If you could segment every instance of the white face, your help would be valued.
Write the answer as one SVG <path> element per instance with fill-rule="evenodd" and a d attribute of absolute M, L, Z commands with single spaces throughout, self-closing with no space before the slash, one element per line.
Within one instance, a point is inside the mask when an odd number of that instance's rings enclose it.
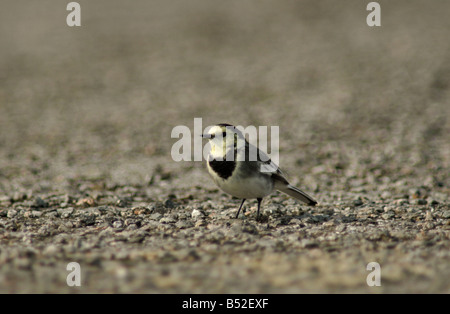
<path fill-rule="evenodd" d="M 218 136 L 222 136 L 222 134 L 225 130 L 227 128 L 216 125 L 210 128 L 207 134 L 213 137 Z"/>
<path fill-rule="evenodd" d="M 207 133 L 210 137 L 208 139 L 210 143 L 211 147 L 211 154 L 214 156 L 224 156 L 225 152 L 230 150 L 230 148 L 234 150 L 235 142 L 235 135 L 239 136 L 239 132 L 231 126 L 229 127 L 221 126 L 217 125 L 211 127 Z"/>

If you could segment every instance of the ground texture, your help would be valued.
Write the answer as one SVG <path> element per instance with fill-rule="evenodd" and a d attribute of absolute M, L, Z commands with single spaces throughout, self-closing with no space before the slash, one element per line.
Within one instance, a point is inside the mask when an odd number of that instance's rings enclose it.
<path fill-rule="evenodd" d="M 449 207 L 450 113 L 450 2 L 443 1 L 379 1 L 382 9 L 382 27 L 372 28 L 366 25 L 366 3 L 362 1 L 81 1 L 82 27 L 66 27 L 66 4 L 56 0 L 28 2 L 4 0 L 0 6 L 0 274 L 0 293 L 31 292 L 75 293 L 83 292 L 208 293 L 277 293 L 348 292 L 373 293 L 450 292 L 450 211 Z M 312 209 L 278 192 L 263 200 L 263 222 L 255 221 L 256 201 L 247 201 L 244 216 L 233 219 L 240 202 L 219 191 L 208 176 L 203 162 L 174 162 L 171 157 L 171 129 L 179 124 L 193 128 L 193 117 L 203 117 L 203 126 L 223 122 L 239 125 L 280 125 L 280 164 L 292 183 L 315 197 L 320 204 Z M 82 287 L 69 287 L 66 282 L 68 262 L 79 262 L 82 274 Z M 370 261 L 381 265 L 381 287 L 369 287 L 366 282 Z"/>

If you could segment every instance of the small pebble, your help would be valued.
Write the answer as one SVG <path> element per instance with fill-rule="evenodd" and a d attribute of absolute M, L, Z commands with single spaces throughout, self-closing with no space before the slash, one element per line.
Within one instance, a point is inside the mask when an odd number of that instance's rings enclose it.
<path fill-rule="evenodd" d="M 198 218 L 204 217 L 204 216 L 203 212 L 199 211 L 201 210 L 195 209 L 191 212 L 191 217 L 194 219 L 200 219 Z"/>

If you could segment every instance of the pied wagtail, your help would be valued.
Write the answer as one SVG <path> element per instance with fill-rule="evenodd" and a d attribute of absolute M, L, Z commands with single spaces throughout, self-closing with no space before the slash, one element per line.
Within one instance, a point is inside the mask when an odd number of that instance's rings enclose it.
<path fill-rule="evenodd" d="M 256 198 L 258 202 L 257 219 L 259 221 L 259 215 L 262 198 L 277 190 L 281 191 L 307 204 L 313 206 L 318 204 L 312 197 L 299 189 L 289 184 L 285 176 L 277 165 L 270 160 L 266 154 L 247 141 L 242 133 L 235 127 L 229 124 L 220 124 L 212 126 L 206 134 L 202 134 L 202 138 L 208 138 L 211 146 L 207 162 L 207 168 L 215 183 L 225 192 L 235 197 L 243 199 L 236 216 L 237 219 L 241 209 L 246 199 Z M 251 151 L 257 152 L 255 158 L 251 159 Z"/>

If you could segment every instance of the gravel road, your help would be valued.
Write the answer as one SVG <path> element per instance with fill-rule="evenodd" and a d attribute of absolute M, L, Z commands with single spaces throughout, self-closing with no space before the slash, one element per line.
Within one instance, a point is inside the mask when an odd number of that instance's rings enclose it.
<path fill-rule="evenodd" d="M 0 6 L 0 175 L 0 293 L 432 293 L 450 293 L 450 210 L 449 206 L 450 114 L 450 2 L 381 1 L 382 27 L 367 27 L 365 2 L 357 1 L 158 1 L 81 1 L 82 27 L 67 27 L 65 5 L 55 0 L 25 2 L 4 0 Z M 204 162 L 173 162 L 170 153 L 172 145 L 171 130 L 179 124 L 193 128 L 194 117 L 202 117 L 204 126 L 224 122 L 236 125 L 280 126 L 280 165 L 292 183 L 318 199 L 319 205 L 311 208 L 277 192 L 263 200 L 262 221 L 256 222 L 256 200 L 247 201 L 244 216 L 234 219 L 240 201 L 219 191 L 208 176 Z M 377 261 L 381 268 L 381 286 L 368 286 L 366 264 Z M 78 262 L 81 268 L 81 286 L 67 286 L 69 262 Z"/>

